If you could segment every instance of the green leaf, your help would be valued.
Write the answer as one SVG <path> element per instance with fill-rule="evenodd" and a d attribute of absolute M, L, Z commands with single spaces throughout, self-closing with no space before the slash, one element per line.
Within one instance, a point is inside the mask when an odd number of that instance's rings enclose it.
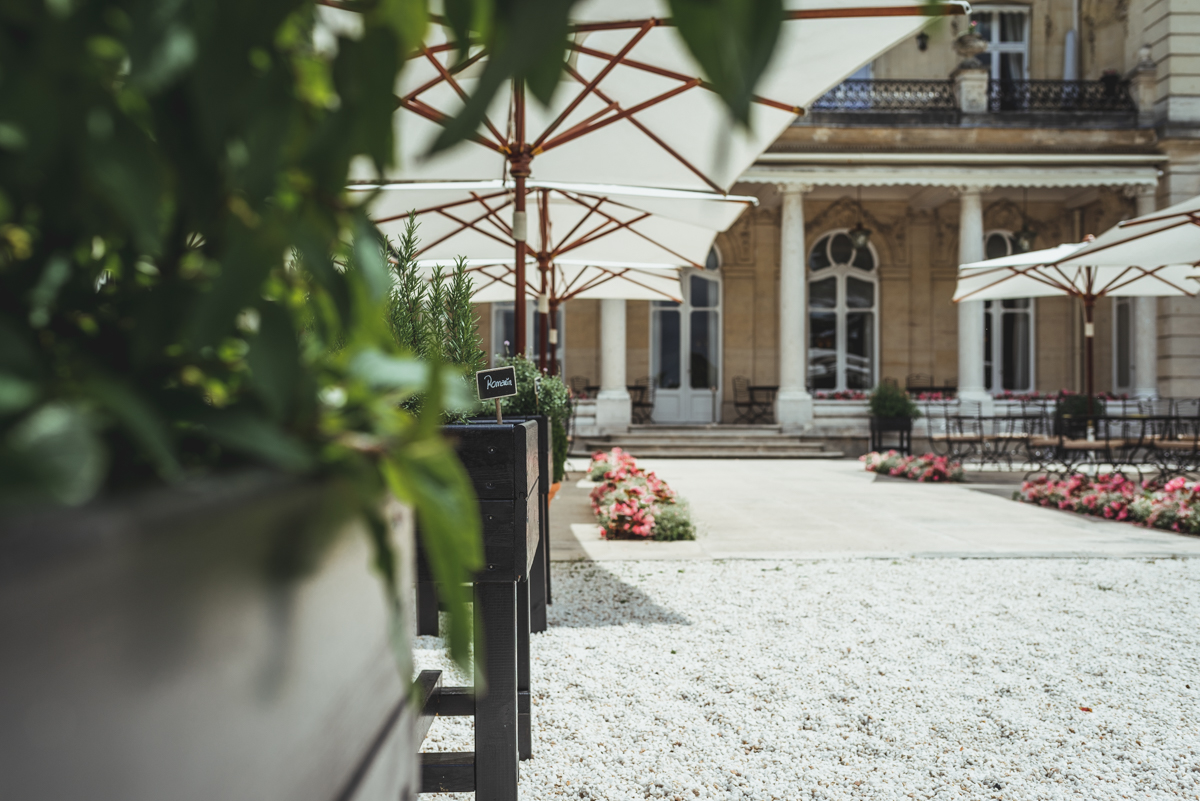
<path fill-rule="evenodd" d="M 389 296 L 392 287 L 391 272 L 385 259 L 385 244 L 377 228 L 370 224 L 364 215 L 358 214 L 355 219 L 354 248 L 353 266 L 360 271 L 373 301 L 377 302 Z"/>
<path fill-rule="evenodd" d="M 175 449 L 166 425 L 156 410 L 125 382 L 112 379 L 97 379 L 90 383 L 91 394 L 118 420 L 151 459 L 159 476 L 168 481 L 176 481 L 182 477 L 182 470 L 175 454 Z"/>
<path fill-rule="evenodd" d="M 544 104 L 548 104 L 559 82 L 569 29 L 569 13 L 576 0 L 513 0 L 498 6 L 491 33 L 486 42 L 489 53 L 482 75 L 458 115 L 448 122 L 433 145 L 432 152 L 440 152 L 471 136 L 478 130 L 497 91 L 511 79 L 523 82 L 534 96 Z"/>
<path fill-rule="evenodd" d="M 0 415 L 13 413 L 25 409 L 37 399 L 38 393 L 37 386 L 32 382 L 8 374 L 0 373 Z"/>
<path fill-rule="evenodd" d="M 390 356 L 377 349 L 364 349 L 351 360 L 350 373 L 374 389 L 420 391 L 425 387 L 429 377 L 429 367 L 416 359 Z"/>
<path fill-rule="evenodd" d="M 9 433 L 8 445 L 25 463 L 36 489 L 59 503 L 74 506 L 90 500 L 103 483 L 107 461 L 105 449 L 86 416 L 78 407 L 58 402 L 44 405 L 23 420 Z"/>
<path fill-rule="evenodd" d="M 673 21 L 692 54 L 736 121 L 749 126 L 751 105 L 755 86 L 767 67 L 776 45 L 784 17 L 783 0 L 670 0 Z"/>
<path fill-rule="evenodd" d="M 247 411 L 233 410 L 214 410 L 202 417 L 199 421 L 214 441 L 230 449 L 258 459 L 268 464 L 290 472 L 309 472 L 315 465 L 314 456 L 304 444 L 286 433 L 277 425 Z"/>
<path fill-rule="evenodd" d="M 263 303 L 258 307 L 259 317 L 258 333 L 250 341 L 250 350 L 245 360 L 250 370 L 250 381 L 256 393 L 276 421 L 282 421 L 286 419 L 293 407 L 300 387 L 298 383 L 302 369 L 294 324 L 288 311 L 277 303 Z"/>

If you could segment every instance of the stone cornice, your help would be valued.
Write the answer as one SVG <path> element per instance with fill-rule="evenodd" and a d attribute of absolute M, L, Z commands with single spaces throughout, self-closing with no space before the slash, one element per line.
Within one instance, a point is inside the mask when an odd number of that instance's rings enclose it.
<path fill-rule="evenodd" d="M 981 191 L 1009 187 L 1093 187 L 1158 186 L 1158 169 L 1153 166 L 1108 166 L 1102 165 L 1054 167 L 1050 164 L 999 166 L 874 165 L 807 165 L 755 164 L 738 179 L 742 182 L 780 185 L 795 184 L 810 186 L 938 186 L 959 189 L 976 188 Z"/>

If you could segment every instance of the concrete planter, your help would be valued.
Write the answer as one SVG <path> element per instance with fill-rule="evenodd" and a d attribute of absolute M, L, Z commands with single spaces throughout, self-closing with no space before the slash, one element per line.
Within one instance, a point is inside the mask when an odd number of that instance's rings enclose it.
<path fill-rule="evenodd" d="M 364 525 L 349 516 L 337 486 L 256 473 L 74 510 L 49 510 L 0 519 L 0 797 L 27 800 L 137 801 L 286 798 L 292 801 L 413 799 L 417 789 L 415 715 L 405 700 L 411 670 L 405 645 L 399 661 L 388 641 L 393 622 Z M 412 593 L 412 525 L 409 510 L 396 504 L 387 509 L 406 605 Z M 398 641 L 407 643 L 411 631 L 401 621 Z"/>

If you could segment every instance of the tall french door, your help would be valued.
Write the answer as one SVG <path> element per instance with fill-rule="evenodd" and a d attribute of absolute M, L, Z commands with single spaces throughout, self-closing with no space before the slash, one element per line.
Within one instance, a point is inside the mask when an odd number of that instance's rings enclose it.
<path fill-rule="evenodd" d="M 721 402 L 721 287 L 719 277 L 711 273 L 689 270 L 683 275 L 683 303 L 651 301 L 651 377 L 655 385 L 653 418 L 656 423 L 709 423 L 718 421 Z"/>

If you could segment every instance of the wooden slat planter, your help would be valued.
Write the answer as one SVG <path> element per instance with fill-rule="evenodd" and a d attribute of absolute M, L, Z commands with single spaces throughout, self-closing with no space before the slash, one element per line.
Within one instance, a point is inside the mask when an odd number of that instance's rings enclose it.
<path fill-rule="evenodd" d="M 540 454 L 537 425 L 533 420 L 500 424 L 480 422 L 444 427 L 443 432 L 450 438 L 474 485 L 482 516 L 485 566 L 474 582 L 475 642 L 482 643 L 484 658 L 473 693 L 467 688 L 444 688 L 436 671 L 421 674 L 418 687 L 430 687 L 424 709 L 424 717 L 471 715 L 475 718 L 475 752 L 467 754 L 421 753 L 421 792 L 475 792 L 478 801 L 517 801 L 518 762 L 532 753 L 529 682 L 529 594 L 517 591 L 527 584 L 541 542 Z M 425 559 L 419 559 L 419 613 L 423 634 L 431 623 L 436 634 L 436 596 Z"/>
<path fill-rule="evenodd" d="M 336 511 L 344 508 L 334 486 L 257 473 L 82 509 L 29 513 L 0 520 L 0 798 L 30 800 L 140 801 L 285 798 L 294 801 L 394 801 L 415 796 L 418 711 L 406 701 L 410 664 L 399 664 L 389 645 L 390 615 L 364 527 Z M 412 582 L 411 515 L 397 504 L 389 509 L 404 582 Z"/>

